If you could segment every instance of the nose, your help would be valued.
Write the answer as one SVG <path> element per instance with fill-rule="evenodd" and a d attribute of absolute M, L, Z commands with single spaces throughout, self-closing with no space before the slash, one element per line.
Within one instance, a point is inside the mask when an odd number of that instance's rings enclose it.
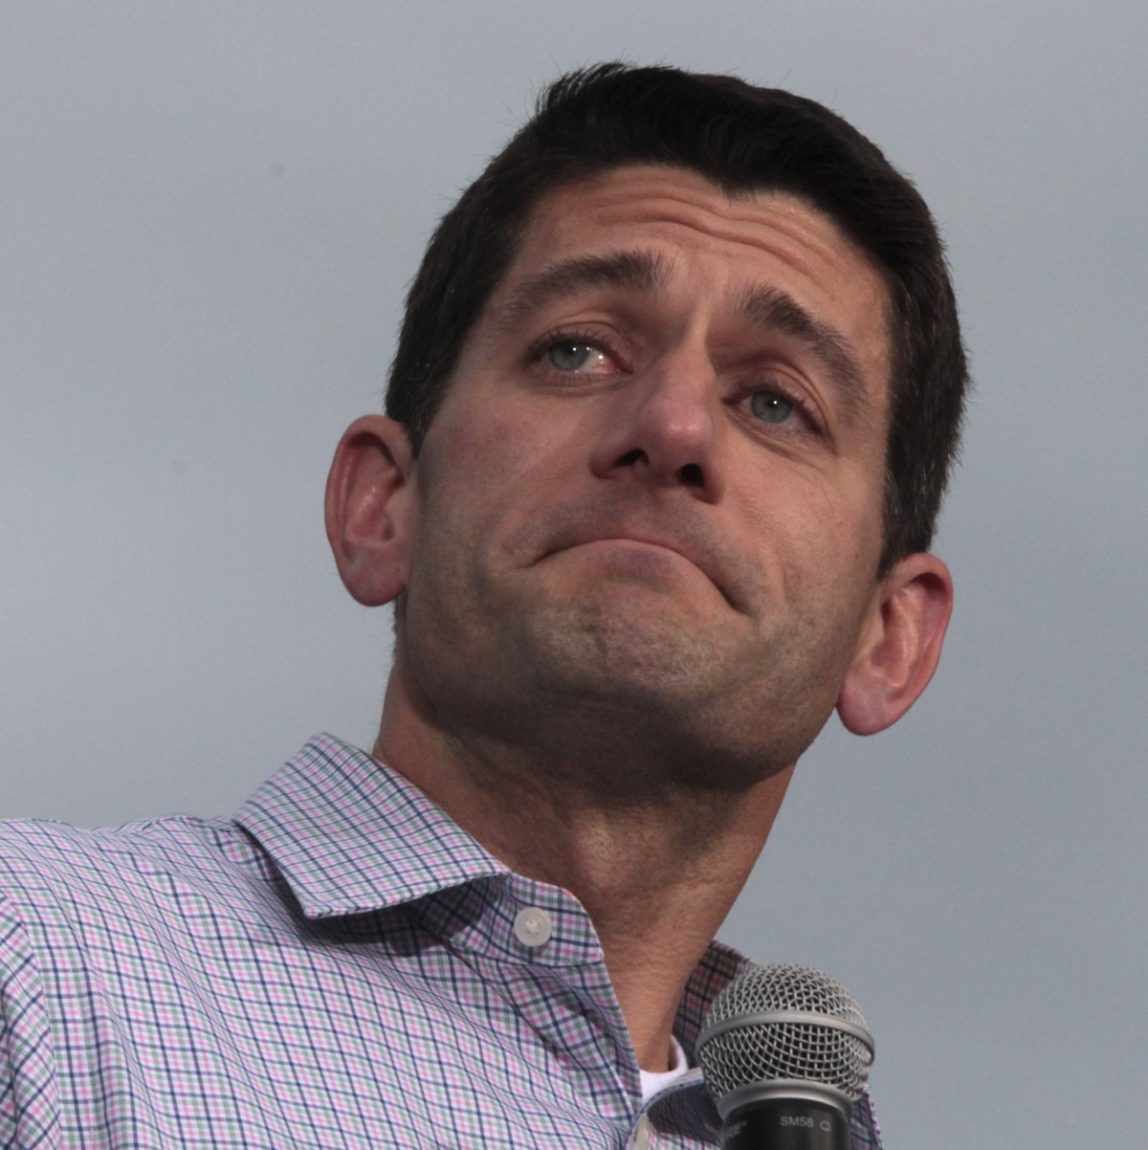
<path fill-rule="evenodd" d="M 615 393 L 615 402 L 605 414 L 609 422 L 592 456 L 592 472 L 602 479 L 631 474 L 662 488 L 681 486 L 708 503 L 721 498 L 725 478 L 720 439 L 722 430 L 721 409 L 713 368 L 704 354 L 676 353 L 667 355 Z"/>

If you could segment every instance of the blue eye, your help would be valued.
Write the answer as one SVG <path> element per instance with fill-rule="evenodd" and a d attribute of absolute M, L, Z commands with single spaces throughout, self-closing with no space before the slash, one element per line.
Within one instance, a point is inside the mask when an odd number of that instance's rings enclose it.
<path fill-rule="evenodd" d="M 592 347 L 586 344 L 572 340 L 567 340 L 555 344 L 549 348 L 546 354 L 551 364 L 560 371 L 571 372 L 576 372 L 586 367 L 593 356 L 600 354 Z"/>
<path fill-rule="evenodd" d="M 794 403 L 781 394 L 765 391 L 754 392 L 751 398 L 751 410 L 753 415 L 767 423 L 776 424 L 781 424 L 787 421 L 795 411 Z"/>

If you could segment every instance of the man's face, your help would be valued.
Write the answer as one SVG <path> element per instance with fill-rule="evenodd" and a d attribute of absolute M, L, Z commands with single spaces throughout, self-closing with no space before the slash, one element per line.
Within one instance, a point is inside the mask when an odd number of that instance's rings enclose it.
<path fill-rule="evenodd" d="M 402 644 L 413 686 L 447 728 L 487 723 L 499 739 L 562 716 L 573 739 L 582 728 L 629 730 L 706 761 L 734 758 L 753 773 L 764 774 L 796 760 L 831 712 L 866 621 L 877 609 L 889 371 L 887 295 L 881 275 L 829 219 L 790 195 L 761 195 L 732 200 L 702 177 L 676 169 L 633 165 L 554 192 L 534 212 L 517 256 L 470 335 L 415 467 L 416 507 L 403 612 Z"/>

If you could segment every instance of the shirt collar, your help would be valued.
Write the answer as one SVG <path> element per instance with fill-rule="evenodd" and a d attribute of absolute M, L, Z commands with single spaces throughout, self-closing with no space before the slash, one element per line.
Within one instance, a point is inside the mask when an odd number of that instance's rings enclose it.
<path fill-rule="evenodd" d="M 234 820 L 258 841 L 284 877 L 307 919 L 320 919 L 376 911 L 474 881 L 512 874 L 407 778 L 362 751 L 326 734 L 314 738 L 241 807 Z M 688 980 L 674 1029 L 692 1065 L 695 1060 L 694 1044 L 711 1001 L 731 979 L 752 968 L 752 963 L 734 949 L 714 941 Z"/>
<path fill-rule="evenodd" d="M 307 919 L 318 919 L 376 911 L 458 885 L 508 873 L 507 869 L 411 782 L 373 757 L 326 734 L 314 737 L 242 806 L 234 820 L 258 841 L 284 877 Z"/>

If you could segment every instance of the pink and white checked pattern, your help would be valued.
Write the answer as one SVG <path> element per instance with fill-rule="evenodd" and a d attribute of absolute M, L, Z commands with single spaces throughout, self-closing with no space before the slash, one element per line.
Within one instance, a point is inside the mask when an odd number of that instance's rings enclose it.
<path fill-rule="evenodd" d="M 326 736 L 314 739 L 243 807 L 233 821 L 171 817 L 112 829 L 82 830 L 51 822 L 0 823 L 0 1147 L 167 1150 L 177 1147 L 331 1150 L 441 1147 L 569 1150 L 627 1146 L 642 1115 L 638 1067 L 590 920 L 569 893 L 509 872 L 412 785 L 363 753 Z M 694 1071 L 648 1106 L 649 1147 L 716 1146 L 716 1114 Z M 707 1003 L 746 963 L 734 951 L 715 943 L 692 977 L 680 1007 L 676 1032 L 689 1054 Z M 554 933 L 542 946 L 525 946 L 513 931 L 514 917 L 526 906 L 547 911 Z M 854 1150 L 880 1150 L 867 1095 L 854 1110 Z"/>

